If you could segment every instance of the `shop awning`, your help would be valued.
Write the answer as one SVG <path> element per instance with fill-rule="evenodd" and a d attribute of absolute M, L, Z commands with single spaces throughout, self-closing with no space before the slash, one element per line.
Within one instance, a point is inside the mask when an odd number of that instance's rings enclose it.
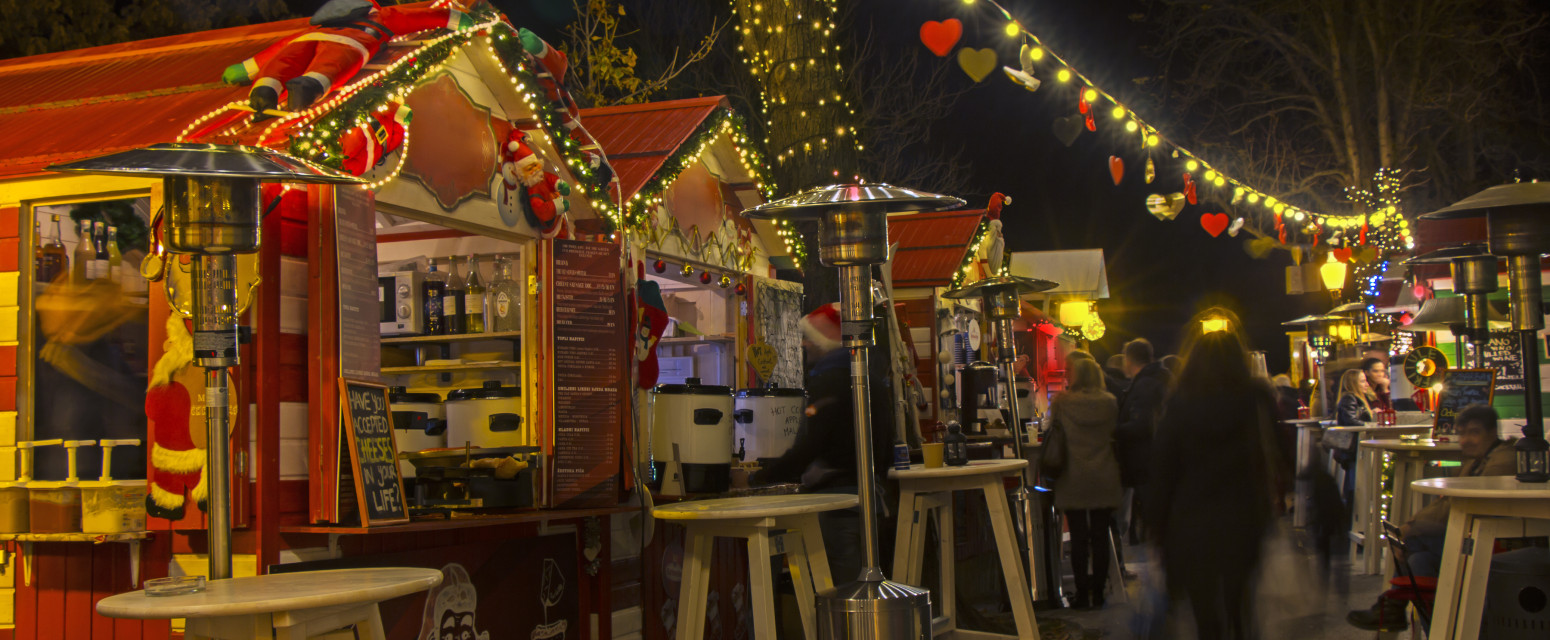
<path fill-rule="evenodd" d="M 587 130 L 604 150 L 619 179 L 626 199 L 634 195 L 660 170 L 662 166 L 717 109 L 728 108 L 725 97 L 712 96 L 679 100 L 583 109 L 581 119 Z"/>
<path fill-rule="evenodd" d="M 231 28 L 0 61 L 0 179 L 41 174 L 48 165 L 174 140 L 193 120 L 231 101 L 244 100 L 249 87 L 225 85 L 219 80 L 226 66 L 251 56 L 287 34 L 308 29 L 306 18 Z"/>
<path fill-rule="evenodd" d="M 936 287 L 950 286 L 954 275 L 961 266 L 969 249 L 969 245 L 986 212 L 980 209 L 901 216 L 890 220 L 888 232 L 890 242 L 899 244 L 893 263 L 892 275 L 895 288 Z"/>
<path fill-rule="evenodd" d="M 1080 297 L 1091 300 L 1109 298 L 1109 293 L 1103 249 L 1022 252 L 1013 252 L 1011 262 L 1011 275 L 1043 279 L 1059 283 L 1059 287 L 1040 295 L 1053 298 L 1068 297 Z"/>

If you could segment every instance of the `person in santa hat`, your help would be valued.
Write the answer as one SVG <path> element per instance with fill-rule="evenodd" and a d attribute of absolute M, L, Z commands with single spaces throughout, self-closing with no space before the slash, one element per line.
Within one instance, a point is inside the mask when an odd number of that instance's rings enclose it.
<path fill-rule="evenodd" d="M 430 7 L 380 7 L 375 0 L 329 0 L 313 16 L 310 23 L 315 29 L 283 39 L 248 59 L 227 68 L 222 77 L 224 82 L 234 85 L 252 83 L 248 103 L 257 113 L 255 120 L 265 118 L 264 111 L 277 107 L 282 89 L 286 94 L 286 109 L 292 111 L 304 109 L 352 77 L 394 36 L 443 27 L 454 30 L 470 28 L 475 23 L 470 15 L 454 9 Z"/>
<path fill-rule="evenodd" d="M 830 303 L 819 307 L 798 322 L 802 335 L 802 346 L 810 366 L 805 386 L 808 396 L 805 418 L 789 451 L 765 465 L 748 480 L 753 484 L 799 482 L 804 492 L 856 494 L 858 485 L 854 415 L 849 350 L 843 347 L 842 322 L 838 304 Z M 887 368 L 890 361 L 885 348 L 872 348 L 869 403 L 872 420 L 873 473 L 880 477 L 892 463 L 891 444 L 895 431 L 891 384 Z M 835 582 L 846 582 L 858 575 L 861 568 L 860 512 L 856 509 L 820 513 L 820 525 Z M 879 537 L 886 542 L 893 537 L 885 533 Z"/>
<path fill-rule="evenodd" d="M 543 161 L 529 145 L 526 134 L 519 129 L 513 128 L 502 151 L 502 175 L 507 199 L 518 197 L 519 192 L 525 188 L 527 203 L 524 214 L 529 224 L 547 237 L 555 237 L 562 227 L 563 217 L 569 212 L 570 202 L 564 198 L 571 193 L 571 186 L 556 174 L 546 170 Z"/>

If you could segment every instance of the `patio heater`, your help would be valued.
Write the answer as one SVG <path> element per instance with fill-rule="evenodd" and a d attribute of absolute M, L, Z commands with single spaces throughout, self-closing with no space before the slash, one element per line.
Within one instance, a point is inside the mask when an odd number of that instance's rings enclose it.
<path fill-rule="evenodd" d="M 1325 364 L 1326 356 L 1322 351 L 1327 348 L 1333 348 L 1330 329 L 1332 325 L 1349 322 L 1349 318 L 1333 315 L 1309 315 L 1282 323 L 1282 326 L 1304 326 L 1307 332 L 1309 344 L 1315 347 L 1314 360 L 1317 367 L 1317 387 L 1320 404 L 1328 416 L 1333 408 L 1325 379 Z"/>
<path fill-rule="evenodd" d="M 1485 245 L 1476 243 L 1441 249 L 1406 260 L 1404 265 L 1435 264 L 1449 264 L 1454 282 L 1454 290 L 1465 298 L 1464 331 L 1466 339 L 1474 346 L 1474 367 L 1485 368 L 1485 345 L 1489 339 L 1488 319 L 1493 313 L 1488 301 L 1488 295 L 1498 290 L 1497 278 L 1499 258 L 1491 254 Z"/>
<path fill-rule="evenodd" d="M 1045 292 L 1058 287 L 1058 283 L 1025 277 L 1005 275 L 985 278 L 958 289 L 944 293 L 943 297 L 951 299 L 981 298 L 986 318 L 994 323 L 998 344 L 998 364 L 1006 383 L 1010 428 L 1016 458 L 1025 460 L 1023 420 L 1017 405 L 1015 367 L 1016 354 L 1013 323 L 1019 316 L 1019 302 L 1022 295 Z M 1013 509 L 1017 516 L 1017 527 L 1028 555 L 1029 567 L 1028 576 L 1038 585 L 1036 560 L 1043 545 L 1036 544 L 1048 533 L 1035 530 L 1042 519 L 1035 518 L 1035 501 L 1031 500 L 1028 487 L 1034 480 L 1028 478 L 1026 468 L 1013 494 Z M 1036 600 L 1041 594 L 1035 593 Z"/>
<path fill-rule="evenodd" d="M 206 370 L 205 406 L 207 431 L 208 541 L 210 579 L 231 578 L 228 393 L 226 369 L 238 364 L 238 330 L 236 255 L 255 252 L 259 249 L 261 213 L 260 182 L 317 183 L 360 183 L 360 179 L 309 164 L 290 156 L 260 147 L 188 143 L 166 143 L 53 166 L 49 170 L 162 178 L 166 226 L 162 238 L 169 253 L 194 255 L 195 267 L 192 271 L 194 363 Z"/>
<path fill-rule="evenodd" d="M 1491 187 L 1445 208 L 1420 216 L 1421 220 L 1431 220 L 1486 216 L 1490 254 L 1507 259 L 1511 328 L 1518 332 L 1524 364 L 1525 410 L 1527 422 L 1516 445 L 1518 481 L 1540 483 L 1550 481 L 1550 445 L 1544 437 L 1538 346 L 1538 332 L 1545 327 L 1541 267 L 1541 256 L 1550 252 L 1550 183 L 1510 183 Z"/>
<path fill-rule="evenodd" d="M 1467 367 L 1460 343 L 1471 334 L 1470 322 L 1474 321 L 1469 317 L 1468 302 L 1465 297 L 1458 296 L 1446 298 L 1434 298 L 1425 302 L 1421 307 L 1410 324 L 1405 326 L 1403 330 L 1414 331 L 1449 331 L 1454 337 L 1454 352 L 1458 367 Z M 1482 331 L 1487 333 L 1492 329 L 1506 329 L 1512 325 L 1494 306 L 1487 304 L 1479 322 L 1486 328 Z"/>
<path fill-rule="evenodd" d="M 821 639 L 927 639 L 931 636 L 930 592 L 886 580 L 878 565 L 868 372 L 874 318 L 870 272 L 872 265 L 884 263 L 888 257 L 887 217 L 964 205 L 961 199 L 878 183 L 868 184 L 851 183 L 820 187 L 743 211 L 744 216 L 757 220 L 819 221 L 819 259 L 824 266 L 838 267 L 843 343 L 850 355 L 863 561 L 863 568 L 854 581 L 818 594 L 816 603 Z"/>

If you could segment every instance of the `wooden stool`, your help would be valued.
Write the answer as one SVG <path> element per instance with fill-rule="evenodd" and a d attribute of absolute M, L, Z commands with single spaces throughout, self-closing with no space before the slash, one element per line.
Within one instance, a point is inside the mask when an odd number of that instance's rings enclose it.
<path fill-rule="evenodd" d="M 953 543 L 952 490 L 979 490 L 985 498 L 1019 638 L 1038 640 L 1039 636 L 1029 586 L 1022 567 L 1022 555 L 1014 534 L 1015 524 L 1006 499 L 1003 476 L 1020 474 L 1027 465 L 1026 460 L 984 460 L 971 462 L 966 466 L 931 468 L 913 464 L 908 471 L 891 470 L 888 475 L 900 483 L 899 515 L 892 579 L 903 584 L 918 586 L 921 578 L 928 515 L 937 521 L 941 585 L 941 605 L 932 623 L 933 636 L 949 634 L 956 638 L 1006 638 L 1012 636 L 957 629 Z"/>
<path fill-rule="evenodd" d="M 747 539 L 753 622 L 757 639 L 774 639 L 775 618 L 773 579 L 769 557 L 784 554 L 793 578 L 804 635 L 816 639 L 815 592 L 833 588 L 817 513 L 857 506 L 858 496 L 842 494 L 799 494 L 690 501 L 653 508 L 653 515 L 658 519 L 676 521 L 686 527 L 685 548 L 677 616 L 677 639 L 696 640 L 703 637 L 714 539 L 718 536 Z M 771 529 L 786 529 L 785 533 L 771 535 Z"/>
<path fill-rule="evenodd" d="M 174 596 L 147 596 L 143 590 L 106 597 L 97 604 L 96 611 L 106 617 L 140 619 L 186 618 L 185 639 L 208 638 L 222 640 L 294 640 L 337 636 L 336 631 L 353 627 L 347 636 L 371 640 L 386 640 L 377 603 L 432 588 L 442 582 L 442 571 L 422 568 L 365 568 L 276 574 L 210 581 L 204 591 Z"/>

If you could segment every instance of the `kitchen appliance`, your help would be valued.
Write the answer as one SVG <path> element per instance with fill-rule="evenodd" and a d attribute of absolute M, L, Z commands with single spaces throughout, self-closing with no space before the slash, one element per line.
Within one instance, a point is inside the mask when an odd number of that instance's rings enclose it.
<path fill-rule="evenodd" d="M 389 404 L 392 410 L 391 416 L 394 432 L 394 442 L 399 452 L 417 452 L 447 447 L 447 424 L 444 405 L 441 396 L 435 393 L 409 393 L 403 386 L 393 386 L 389 392 Z M 400 460 L 399 465 L 402 478 L 408 479 L 416 477 L 415 468 L 408 460 Z"/>
<path fill-rule="evenodd" d="M 659 384 L 652 391 L 650 403 L 653 476 L 654 489 L 665 495 L 683 495 L 687 493 L 720 493 L 729 489 L 731 464 L 734 456 L 733 395 L 729 386 L 701 385 L 699 378 L 688 378 L 684 384 Z"/>
<path fill-rule="evenodd" d="M 424 274 L 416 270 L 379 272 L 380 335 L 384 336 L 421 335 L 425 331 Z"/>
<path fill-rule="evenodd" d="M 801 389 L 768 387 L 738 390 L 734 404 L 735 433 L 739 443 L 746 448 L 746 455 L 760 462 L 780 457 L 791 447 L 802 424 L 807 401 L 805 391 Z"/>
<path fill-rule="evenodd" d="M 409 500 L 412 514 L 442 512 L 455 509 L 492 508 L 520 508 L 533 506 L 533 479 L 536 472 L 539 448 L 530 446 L 490 448 L 456 447 L 412 452 L 400 452 L 399 459 L 416 467 L 416 479 Z M 502 477 L 495 467 L 478 465 L 475 460 L 507 457 L 526 462 L 527 466 L 508 478 Z"/>
<path fill-rule="evenodd" d="M 210 577 L 217 580 L 231 578 L 231 508 L 228 394 L 227 370 L 239 364 L 239 284 L 251 290 L 252 281 L 240 283 L 237 255 L 257 253 L 261 237 L 261 182 L 359 184 L 364 180 L 262 147 L 196 143 L 163 143 L 53 166 L 49 170 L 161 178 L 166 225 L 160 241 L 153 243 L 154 254 L 142 262 L 141 271 L 150 280 L 160 279 L 165 272 L 167 253 L 189 255 L 195 267 L 192 273 L 193 362 L 206 371 L 205 411 L 207 432 L 206 469 L 204 477 L 208 479 L 208 552 Z M 151 225 L 154 229 L 163 218 L 160 213 Z"/>
<path fill-rule="evenodd" d="M 984 361 L 974 361 L 959 370 L 955 386 L 958 392 L 958 402 L 960 409 L 960 422 L 966 435 L 984 435 L 990 420 L 999 417 L 999 412 L 984 413 L 985 410 L 997 410 L 996 396 L 997 374 L 996 367 Z"/>
<path fill-rule="evenodd" d="M 873 470 L 868 371 L 874 321 L 870 267 L 888 260 L 887 217 L 922 211 L 935 211 L 964 205 L 961 199 L 882 184 L 850 183 L 820 187 L 743 211 L 745 218 L 795 222 L 815 221 L 819 223 L 819 259 L 823 265 L 838 268 L 843 343 L 850 356 L 851 380 L 862 547 L 862 569 L 854 580 L 818 594 L 815 599 L 821 639 L 854 638 L 911 638 L 926 640 L 931 637 L 930 592 L 887 580 L 879 568 L 873 490 Z"/>
<path fill-rule="evenodd" d="M 455 448 L 469 446 L 483 448 L 521 446 L 525 443 L 522 431 L 522 403 L 519 387 L 504 386 L 498 381 L 486 381 L 482 387 L 459 389 L 449 393 L 444 404 L 446 420 L 446 445 Z"/>

